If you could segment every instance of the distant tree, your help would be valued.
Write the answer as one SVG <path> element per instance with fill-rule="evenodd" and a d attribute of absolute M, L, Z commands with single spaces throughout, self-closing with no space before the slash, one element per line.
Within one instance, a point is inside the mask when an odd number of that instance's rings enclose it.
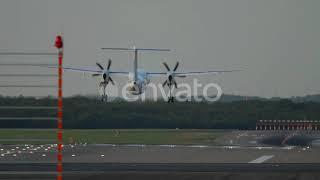
<path fill-rule="evenodd" d="M 77 96 L 64 99 L 64 128 L 160 128 L 201 128 L 205 129 L 209 128 L 228 129 L 254 129 L 256 121 L 262 119 L 309 119 L 316 120 L 320 119 L 320 103 L 314 102 L 301 102 L 297 103 L 290 100 L 254 100 L 242 101 L 220 102 L 210 104 L 193 102 L 169 104 L 165 102 L 154 102 L 150 101 L 144 102 L 131 102 L 131 103 L 119 101 L 108 103 L 103 103 L 93 98 Z M 0 97 L 0 106 L 29 106 L 33 105 L 44 106 L 56 106 L 56 99 L 49 97 L 38 99 L 30 97 Z M 56 122 L 52 121 L 41 121 L 33 120 L 19 121 L 7 120 L 0 124 L 0 128 L 56 128 Z M 56 116 L 56 110 L 43 110 L 39 111 L 31 110 L 8 110 L 0 109 L 1 117 L 45 117 Z"/>

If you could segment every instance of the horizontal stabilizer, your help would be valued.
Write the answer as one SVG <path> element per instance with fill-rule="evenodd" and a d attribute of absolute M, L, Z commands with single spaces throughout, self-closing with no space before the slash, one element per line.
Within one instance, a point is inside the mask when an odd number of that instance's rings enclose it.
<path fill-rule="evenodd" d="M 163 51 L 168 52 L 171 50 L 169 49 L 165 49 L 149 48 L 100 48 L 103 50 L 113 50 L 128 51 Z"/>

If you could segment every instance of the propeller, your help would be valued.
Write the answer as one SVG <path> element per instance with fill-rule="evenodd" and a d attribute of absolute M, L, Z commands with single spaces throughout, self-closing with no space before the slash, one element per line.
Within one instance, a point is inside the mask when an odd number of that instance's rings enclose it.
<path fill-rule="evenodd" d="M 174 85 L 175 88 L 178 88 L 177 83 L 175 79 L 175 77 L 179 77 L 182 78 L 186 76 L 177 75 L 176 73 L 175 73 L 179 66 L 179 62 L 177 62 L 172 71 L 166 62 L 163 62 L 163 64 L 168 72 L 167 73 L 167 78 L 162 85 L 163 86 L 168 85 L 170 88 L 172 84 L 173 85 Z"/>
<path fill-rule="evenodd" d="M 113 80 L 110 76 L 110 69 L 112 62 L 111 58 L 110 60 L 109 58 L 108 63 L 106 70 L 101 64 L 97 62 L 96 64 L 99 68 L 101 71 L 101 73 L 99 74 L 92 74 L 93 77 L 102 76 L 103 80 L 104 81 L 99 84 L 102 85 L 107 85 L 110 81 L 114 86 L 115 84 Z"/>

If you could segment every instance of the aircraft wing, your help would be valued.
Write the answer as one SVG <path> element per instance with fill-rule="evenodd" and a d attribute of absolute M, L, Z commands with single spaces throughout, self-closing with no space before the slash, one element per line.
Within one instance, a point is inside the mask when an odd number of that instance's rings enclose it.
<path fill-rule="evenodd" d="M 63 66 L 62 69 L 68 71 L 73 71 L 78 72 L 94 74 L 101 73 L 103 72 L 101 70 L 97 68 L 81 67 L 77 67 Z M 130 72 L 122 71 L 111 71 L 108 73 L 112 74 L 121 75 L 128 75 L 129 73 Z M 41 67 L 52 68 L 56 69 L 59 67 L 57 66 L 39 66 Z"/>
<path fill-rule="evenodd" d="M 175 75 L 183 77 L 188 76 L 205 75 L 212 74 L 219 74 L 229 72 L 233 72 L 240 71 L 242 70 L 216 70 L 212 71 L 198 71 L 182 72 L 176 72 L 173 74 L 177 74 Z M 167 75 L 167 73 L 165 72 L 147 72 L 148 75 L 153 76 L 160 76 Z"/>

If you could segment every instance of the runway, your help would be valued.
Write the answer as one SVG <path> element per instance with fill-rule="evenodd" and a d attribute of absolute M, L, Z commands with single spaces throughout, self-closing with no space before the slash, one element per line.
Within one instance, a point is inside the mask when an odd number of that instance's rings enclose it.
<path fill-rule="evenodd" d="M 65 145 L 63 153 L 64 162 L 67 163 L 250 163 L 320 163 L 320 158 L 318 155 L 320 152 L 320 148 L 286 146 L 282 147 L 264 146 L 254 146 L 250 147 L 242 146 L 214 146 L 196 145 L 189 146 L 167 145 Z M 56 163 L 56 152 L 55 145 L 11 145 L 9 146 L 0 146 L 0 163 L 28 163 L 32 162 L 41 163 Z"/>
<path fill-rule="evenodd" d="M 182 163 L 236 163 L 320 163 L 320 146 L 314 143 L 307 146 L 294 146 L 290 145 L 276 146 L 264 144 L 260 143 L 262 139 L 278 133 L 282 137 L 282 132 L 242 131 L 233 131 L 226 134 L 220 138 L 216 139 L 215 145 L 205 144 L 183 145 L 168 144 L 158 145 L 132 144 L 66 144 L 63 148 L 63 161 L 66 163 Z M 41 163 L 55 163 L 57 157 L 56 148 L 57 144 L 44 144 L 40 145 L 24 144 L 18 145 L 0 145 L 0 163 L 28 163 L 32 162 Z M 314 134 L 307 134 L 311 137 L 319 137 L 318 133 Z"/>
<path fill-rule="evenodd" d="M 89 172 L 93 173 L 112 172 L 181 172 L 228 172 L 232 173 L 237 172 L 320 172 L 320 163 L 294 163 L 286 164 L 282 163 L 278 164 L 274 163 L 259 164 L 239 163 L 64 163 L 63 168 L 66 173 L 84 173 Z M 21 173 L 26 172 L 37 174 L 49 173 L 54 174 L 55 170 L 56 164 L 52 163 L 0 163 L 0 174 L 11 174 L 17 172 Z"/>
<path fill-rule="evenodd" d="M 134 179 L 168 179 L 231 179 L 301 179 L 317 179 L 320 174 L 320 150 L 319 146 L 272 146 L 258 143 L 266 135 L 262 133 L 242 132 L 236 131 L 216 140 L 221 143 L 218 145 L 177 145 L 171 144 L 155 145 L 133 144 L 65 144 L 63 150 L 63 167 L 65 179 Z M 56 151 L 56 144 L 51 144 L 35 145 L 26 144 L 22 145 L 0 145 L 0 179 L 42 179 L 40 180 L 53 179 L 55 178 L 57 152 Z"/>
<path fill-rule="evenodd" d="M 156 180 L 165 179 L 169 180 L 196 179 L 215 179 L 219 180 L 226 179 L 232 180 L 253 179 L 304 179 L 308 180 L 317 179 L 320 174 L 320 164 L 266 164 L 230 163 L 212 163 L 208 164 L 202 163 L 189 163 L 185 164 L 179 163 L 65 163 L 63 167 L 64 169 L 64 179 L 74 180 L 111 179 L 123 180 L 127 179 L 134 180 L 138 180 L 151 179 Z M 16 180 L 21 179 L 39 179 L 44 180 L 55 179 L 55 164 L 51 163 L 18 163 L 6 164 L 0 163 L 0 179 Z"/>

